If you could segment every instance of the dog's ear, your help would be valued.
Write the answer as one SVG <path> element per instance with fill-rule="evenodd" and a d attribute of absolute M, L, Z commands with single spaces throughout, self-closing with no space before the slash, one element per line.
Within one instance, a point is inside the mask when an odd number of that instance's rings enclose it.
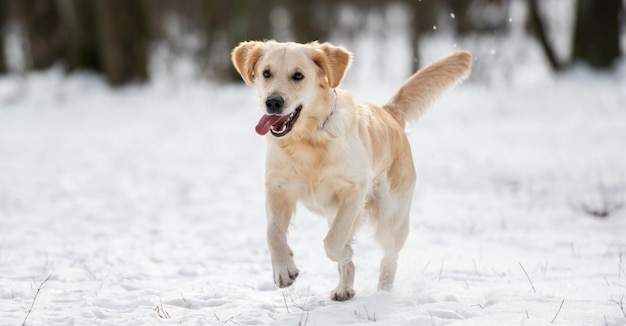
<path fill-rule="evenodd" d="M 248 42 L 242 42 L 232 50 L 231 58 L 234 66 L 243 79 L 248 85 L 253 86 L 256 77 L 255 74 L 255 68 L 256 64 L 265 51 L 266 43 L 258 41 L 252 41 Z"/>
<path fill-rule="evenodd" d="M 344 48 L 335 46 L 328 43 L 324 43 L 320 44 L 315 42 L 309 44 L 312 49 L 312 60 L 324 71 L 330 88 L 335 88 L 339 86 L 352 60 L 352 54 Z"/>

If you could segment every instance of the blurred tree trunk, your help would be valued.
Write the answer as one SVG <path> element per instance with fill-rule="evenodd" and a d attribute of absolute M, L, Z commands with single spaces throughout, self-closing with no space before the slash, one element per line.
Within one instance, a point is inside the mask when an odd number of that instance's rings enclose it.
<path fill-rule="evenodd" d="M 432 0 L 417 1 L 409 0 L 407 3 L 412 14 L 411 19 L 410 33 L 411 37 L 410 37 L 413 60 L 412 69 L 413 72 L 417 71 L 420 67 L 420 55 L 419 44 L 421 36 L 427 33 L 431 33 L 436 25 L 436 1 Z"/>
<path fill-rule="evenodd" d="M 528 0 L 528 6 L 530 23 L 534 32 L 539 40 L 543 51 L 547 58 L 549 63 L 553 70 L 558 72 L 564 68 L 564 64 L 559 61 L 552 46 L 547 37 L 544 24 L 537 1 L 538 0 Z"/>
<path fill-rule="evenodd" d="M 12 0 L 18 18 L 25 29 L 29 44 L 32 68 L 37 69 L 43 69 L 48 68 L 60 60 L 64 55 L 66 42 L 56 3 L 54 0 Z"/>
<path fill-rule="evenodd" d="M 148 52 L 149 34 L 147 28 L 147 18 L 143 0 L 109 0 L 103 1 L 95 0 L 95 10 L 99 15 L 96 20 L 100 53 L 102 60 L 103 70 L 109 82 L 113 85 L 120 85 L 132 81 L 144 81 L 148 79 Z"/>
<path fill-rule="evenodd" d="M 294 41 L 302 43 L 307 43 L 316 40 L 322 40 L 317 34 L 313 25 L 313 21 L 316 5 L 316 1 L 312 0 L 301 0 L 299 1 L 286 1 L 286 5 L 292 16 L 292 27 L 295 39 Z"/>
<path fill-rule="evenodd" d="M 229 41 L 233 46 L 244 40 L 257 40 L 272 39 L 272 34 L 270 16 L 270 12 L 273 7 L 270 1 L 262 0 L 250 0 L 246 1 L 229 1 L 230 18 L 223 26 L 229 34 Z M 212 16 L 223 15 L 223 12 L 213 10 Z"/>
<path fill-rule="evenodd" d="M 473 0 L 448 0 L 448 5 L 450 8 L 452 14 L 454 14 L 454 18 L 456 23 L 456 32 L 461 35 L 467 34 L 473 30 L 473 26 L 469 12 L 469 8 Z"/>
<path fill-rule="evenodd" d="M 98 44 L 98 35 L 96 27 L 97 16 L 95 12 L 94 0 L 57 0 L 62 17 L 64 21 L 67 32 L 68 43 L 66 53 L 66 59 L 67 69 L 71 71 L 79 69 L 89 69 L 100 72 L 103 72 L 102 60 Z"/>
<path fill-rule="evenodd" d="M 324 3 L 327 1 L 303 0 L 298 1 L 285 1 L 287 8 L 292 15 L 291 20 L 294 36 L 296 42 L 306 43 L 318 40 L 321 42 L 327 41 L 330 30 L 334 24 L 334 17 L 339 9 L 339 6 L 332 6 L 332 3 Z M 319 16 L 326 18 L 324 22 L 316 22 L 316 14 L 318 10 L 324 10 L 324 14 Z"/>
<path fill-rule="evenodd" d="M 623 8 L 622 0 L 578 0 L 576 14 L 577 19 L 576 23 L 574 39 L 573 59 L 584 61 L 597 68 L 606 68 L 611 66 L 615 59 L 621 57 L 620 44 L 620 26 L 619 17 L 620 13 Z"/>
<path fill-rule="evenodd" d="M 5 59 L 4 38 L 4 28 L 6 20 L 7 14 L 7 10 L 6 5 L 4 0 L 0 0 L 0 74 L 6 73 L 7 71 L 6 63 Z"/>
<path fill-rule="evenodd" d="M 204 31 L 207 38 L 207 52 L 212 53 L 215 45 L 223 45 L 225 41 L 228 52 L 241 41 L 252 40 L 263 40 L 273 38 L 270 19 L 270 13 L 273 8 L 273 1 L 259 0 L 234 1 L 230 0 L 215 0 L 213 1 L 206 1 L 204 5 L 205 17 Z M 226 77 L 229 80 L 242 80 L 236 71 L 229 62 L 222 64 L 220 60 L 219 64 L 212 64 L 210 68 L 218 76 Z M 214 49 L 218 51 L 221 49 Z"/>

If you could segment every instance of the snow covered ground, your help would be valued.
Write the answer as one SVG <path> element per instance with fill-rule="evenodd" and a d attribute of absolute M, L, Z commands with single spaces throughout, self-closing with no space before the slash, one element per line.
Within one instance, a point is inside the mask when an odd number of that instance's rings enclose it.
<path fill-rule="evenodd" d="M 238 85 L 156 83 L 113 90 L 91 75 L 75 75 L 64 79 L 55 70 L 29 76 L 20 88 L 15 76 L 0 79 L 0 325 L 61 325 L 365 325 L 547 325 L 626 325 L 626 210 L 620 210 L 603 219 L 585 215 L 579 207 L 624 202 L 626 189 L 626 69 L 600 76 L 579 68 L 558 78 L 512 88 L 466 83 L 449 93 L 413 127 L 410 136 L 419 179 L 413 207 L 410 237 L 401 255 L 395 290 L 389 294 L 375 291 L 380 252 L 367 229 L 359 233 L 355 251 L 357 297 L 345 303 L 329 301 L 329 292 L 337 282 L 336 266 L 325 256 L 322 243 L 327 222 L 300 208 L 289 237 L 301 275 L 292 287 L 278 290 L 273 284 L 265 235 L 263 175 L 265 141 L 253 131 L 258 117 L 254 90 Z M 362 99 L 383 104 L 399 84 L 370 84 L 354 82 L 345 86 Z"/>

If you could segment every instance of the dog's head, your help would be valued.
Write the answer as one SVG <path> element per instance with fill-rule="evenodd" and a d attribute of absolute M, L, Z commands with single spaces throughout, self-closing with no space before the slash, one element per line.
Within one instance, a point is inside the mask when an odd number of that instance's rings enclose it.
<path fill-rule="evenodd" d="M 263 114 L 256 127 L 257 134 L 264 135 L 270 132 L 275 137 L 282 137 L 293 131 L 297 133 L 315 132 L 310 128 L 316 128 L 328 113 L 332 99 L 328 96 L 331 90 L 339 86 L 351 61 L 352 55 L 345 49 L 326 43 L 321 44 L 316 42 L 306 44 L 251 41 L 241 43 L 232 51 L 232 59 L 234 66 L 248 85 L 256 85 Z"/>

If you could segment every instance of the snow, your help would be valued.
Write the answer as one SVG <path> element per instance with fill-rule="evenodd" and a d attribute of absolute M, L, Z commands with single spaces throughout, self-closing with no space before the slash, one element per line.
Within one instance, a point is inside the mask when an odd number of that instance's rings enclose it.
<path fill-rule="evenodd" d="M 220 85 L 200 82 L 171 85 L 164 81 L 112 90 L 98 78 L 85 73 L 64 77 L 56 70 L 28 75 L 24 81 L 12 76 L 0 77 L 0 324 L 59 325 L 200 325 L 223 324 L 254 325 L 550 325 L 626 325 L 620 303 L 626 302 L 626 212 L 621 209 L 605 219 L 590 217 L 577 208 L 582 204 L 598 205 L 598 196 L 623 202 L 626 190 L 626 76 L 623 64 L 614 74 L 597 74 L 580 67 L 560 77 L 515 86 L 511 88 L 468 82 L 447 93 L 411 130 L 409 134 L 419 179 L 413 205 L 410 237 L 401 255 L 395 289 L 390 293 L 376 291 L 380 253 L 367 228 L 358 234 L 355 249 L 357 297 L 342 304 L 328 300 L 337 280 L 336 266 L 325 256 L 322 243 L 327 222 L 301 208 L 297 214 L 289 237 L 301 275 L 292 287 L 278 290 L 272 282 L 269 254 L 266 248 L 263 183 L 265 141 L 253 131 L 258 115 L 255 91 L 242 85 Z M 358 98 L 382 104 L 400 84 L 387 81 L 380 83 L 353 82 L 346 85 Z M 50 276 L 36 297 L 38 286 Z"/>

